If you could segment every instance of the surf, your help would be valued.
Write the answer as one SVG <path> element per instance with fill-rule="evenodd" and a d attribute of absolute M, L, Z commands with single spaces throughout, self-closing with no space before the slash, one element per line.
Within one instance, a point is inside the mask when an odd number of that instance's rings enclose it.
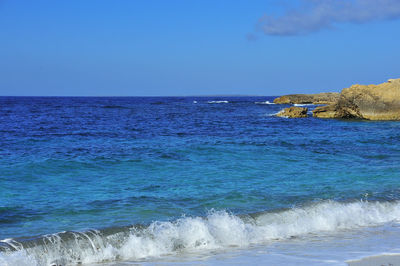
<path fill-rule="evenodd" d="M 224 210 L 220 211 L 212 210 L 204 217 L 188 217 L 184 216 L 174 221 L 156 221 L 148 225 L 138 225 L 81 232 L 63 232 L 30 238 L 3 239 L 0 243 L 0 265 L 67 265 L 84 264 L 119 261 L 140 261 L 181 254 L 206 253 L 243 248 L 247 248 L 253 245 L 267 245 L 275 241 L 286 240 L 309 235 L 328 234 L 367 227 L 372 227 L 390 223 L 400 223 L 400 201 L 391 201 L 378 202 L 358 201 L 345 203 L 328 200 L 310 205 L 277 211 L 256 213 L 244 215 L 236 215 Z"/>

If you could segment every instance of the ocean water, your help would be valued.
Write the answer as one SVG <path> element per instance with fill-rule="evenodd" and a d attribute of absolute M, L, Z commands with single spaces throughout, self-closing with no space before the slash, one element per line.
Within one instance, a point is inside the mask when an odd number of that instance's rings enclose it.
<path fill-rule="evenodd" d="M 289 105 L 272 105 L 274 97 L 112 97 L 89 98 L 68 97 L 0 97 L 0 265 L 124 265 L 141 264 L 230 265 L 234 264 L 269 265 L 345 265 L 345 261 L 372 254 L 400 251 L 400 122 L 374 122 L 355 120 L 293 119 L 280 118 L 273 115 Z M 316 106 L 308 105 L 310 110 Z"/>

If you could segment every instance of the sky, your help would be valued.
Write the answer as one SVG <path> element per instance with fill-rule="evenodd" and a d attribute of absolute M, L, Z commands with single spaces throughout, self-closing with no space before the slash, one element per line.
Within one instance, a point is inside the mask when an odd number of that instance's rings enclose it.
<path fill-rule="evenodd" d="M 353 84 L 379 84 L 390 78 L 400 78 L 400 0 L 157 0 L 71 0 L 67 1 L 41 0 L 0 0 L 0 95 L 5 96 L 179 96 L 202 95 L 279 95 L 291 93 L 310 93 L 338 91 Z"/>

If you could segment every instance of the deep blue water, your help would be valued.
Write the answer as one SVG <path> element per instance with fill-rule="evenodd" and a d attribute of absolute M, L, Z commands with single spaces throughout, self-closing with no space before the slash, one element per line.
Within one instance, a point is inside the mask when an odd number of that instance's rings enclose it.
<path fill-rule="evenodd" d="M 274 97 L 157 97 L 151 98 L 129 97 L 122 98 L 0 97 L 0 239 L 38 236 L 65 231 L 85 232 L 90 229 L 120 228 L 140 224 L 147 226 L 156 221 L 176 221 L 182 217 L 206 217 L 221 210 L 238 217 L 260 213 L 275 213 L 290 209 L 307 208 L 316 204 L 349 204 L 368 201 L 388 204 L 400 200 L 400 122 L 372 122 L 355 120 L 289 119 L 273 116 L 287 105 L 261 104 L 266 101 L 272 102 Z"/>

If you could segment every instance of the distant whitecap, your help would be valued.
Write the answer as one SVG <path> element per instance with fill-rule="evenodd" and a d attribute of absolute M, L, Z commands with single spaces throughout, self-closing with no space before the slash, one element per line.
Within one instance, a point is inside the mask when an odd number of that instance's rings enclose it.
<path fill-rule="evenodd" d="M 229 103 L 229 101 L 223 100 L 219 101 L 208 101 L 209 104 L 216 104 L 225 103 Z"/>
<path fill-rule="evenodd" d="M 255 102 L 255 104 L 268 104 L 266 105 L 275 104 L 268 101 L 263 101 L 265 102 Z"/>

